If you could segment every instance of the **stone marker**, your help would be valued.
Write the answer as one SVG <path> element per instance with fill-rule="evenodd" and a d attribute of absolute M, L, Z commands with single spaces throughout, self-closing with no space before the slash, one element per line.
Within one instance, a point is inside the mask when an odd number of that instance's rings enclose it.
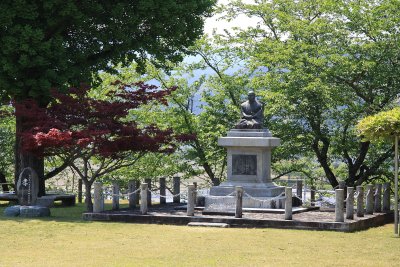
<path fill-rule="evenodd" d="M 354 220 L 354 188 L 352 187 L 347 187 L 347 191 L 346 206 L 346 219 Z"/>
<path fill-rule="evenodd" d="M 286 187 L 285 190 L 285 220 L 292 220 L 292 188 L 290 187 Z"/>
<path fill-rule="evenodd" d="M 159 179 L 160 188 L 159 192 L 160 190 L 160 204 L 166 204 L 166 177 L 165 179 L 164 177 Z"/>
<path fill-rule="evenodd" d="M 374 204 L 374 195 L 373 186 L 372 184 L 368 184 L 367 186 L 366 201 L 366 214 L 373 214 Z"/>
<path fill-rule="evenodd" d="M 38 196 L 39 188 L 39 182 L 37 173 L 32 169 L 32 168 L 28 167 L 23 169 L 19 176 L 19 178 L 17 182 L 17 192 L 18 200 L 20 205 L 35 205 Z"/>
<path fill-rule="evenodd" d="M 242 214 L 243 198 L 243 187 L 237 186 L 236 185 L 235 190 L 236 196 L 235 194 L 236 200 L 236 205 L 235 214 L 235 218 L 242 218 Z"/>
<path fill-rule="evenodd" d="M 112 210 L 119 210 L 119 185 L 117 183 L 113 183 L 112 186 Z"/>
<path fill-rule="evenodd" d="M 387 212 L 390 211 L 390 183 L 384 183 L 383 186 L 383 212 Z"/>
<path fill-rule="evenodd" d="M 146 183 L 142 183 L 141 186 L 141 194 L 140 211 L 142 215 L 143 215 L 147 214 L 148 208 L 147 199 L 148 201 L 148 184 Z"/>
<path fill-rule="evenodd" d="M 136 193 L 132 193 L 135 192 L 137 190 L 136 183 L 136 181 L 135 180 L 131 180 L 128 182 L 128 186 L 129 198 L 128 196 L 129 202 L 129 209 L 134 210 L 136 206 L 136 197 L 137 197 Z"/>
<path fill-rule="evenodd" d="M 93 212 L 95 212 L 95 213 L 103 211 L 104 208 L 103 203 L 103 194 L 102 183 L 100 182 L 95 182 L 94 185 L 94 195 Z"/>
<path fill-rule="evenodd" d="M 190 216 L 194 216 L 194 208 L 195 204 L 194 195 L 194 189 L 195 189 L 193 184 L 189 185 L 188 186 L 188 194 L 187 211 L 187 215 Z"/>
<path fill-rule="evenodd" d="M 382 196 L 382 184 L 377 184 L 376 187 L 374 197 L 374 212 L 381 212 L 382 210 L 382 200 L 381 202 Z"/>
<path fill-rule="evenodd" d="M 180 177 L 176 176 L 177 177 L 173 177 L 173 203 L 180 203 Z"/>
<path fill-rule="evenodd" d="M 302 193 L 303 181 L 301 180 L 297 180 L 296 183 L 296 195 L 301 199 L 303 199 L 302 196 L 303 198 Z"/>
<path fill-rule="evenodd" d="M 336 199 L 335 208 L 335 221 L 338 222 L 344 222 L 344 215 L 343 211 L 344 205 L 344 189 L 336 189 L 335 192 Z"/>
<path fill-rule="evenodd" d="M 357 217 L 364 217 L 364 193 L 363 186 L 358 186 L 356 187 L 357 193 Z"/>

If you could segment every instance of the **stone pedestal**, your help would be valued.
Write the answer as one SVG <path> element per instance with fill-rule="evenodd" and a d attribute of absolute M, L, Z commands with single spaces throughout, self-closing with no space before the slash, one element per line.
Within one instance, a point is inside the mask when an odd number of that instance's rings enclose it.
<path fill-rule="evenodd" d="M 253 129 L 249 130 L 245 129 L 237 130 L 235 129 L 228 132 L 227 137 L 222 137 L 218 139 L 218 144 L 227 148 L 227 180 L 218 186 L 213 186 L 210 190 L 210 194 L 212 198 L 212 202 L 215 202 L 215 197 L 220 196 L 222 197 L 234 194 L 236 185 L 242 187 L 244 191 L 243 202 L 243 207 L 248 208 L 257 208 L 252 203 L 251 198 L 257 198 L 264 200 L 272 199 L 280 195 L 284 192 L 285 188 L 274 184 L 271 179 L 271 155 L 272 149 L 280 145 L 280 139 L 271 136 L 270 132 L 265 129 L 257 130 Z M 206 196 L 205 203 L 209 202 Z"/>

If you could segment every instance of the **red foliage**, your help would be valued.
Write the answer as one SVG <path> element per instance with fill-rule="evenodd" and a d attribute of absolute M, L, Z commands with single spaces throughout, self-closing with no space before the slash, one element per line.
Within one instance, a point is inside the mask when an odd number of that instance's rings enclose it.
<path fill-rule="evenodd" d="M 140 129 L 135 122 L 125 120 L 130 110 L 152 101 L 157 101 L 167 105 L 166 97 L 177 88 L 172 87 L 165 90 L 161 90 L 155 86 L 145 84 L 141 82 L 133 84 L 124 84 L 117 80 L 112 84 L 117 86 L 116 92 L 107 94 L 108 100 L 97 100 L 88 96 L 89 87 L 84 85 L 74 88 L 70 88 L 69 93 L 64 94 L 52 89 L 54 100 L 47 108 L 40 108 L 32 99 L 19 103 L 15 103 L 16 113 L 23 121 L 23 131 L 20 135 L 22 143 L 22 150 L 33 153 L 40 156 L 61 154 L 65 151 L 80 150 L 84 149 L 92 151 L 96 154 L 105 157 L 119 157 L 123 152 L 130 151 L 170 152 L 174 150 L 173 141 L 188 141 L 194 137 L 185 135 L 175 136 L 170 129 L 162 130 L 153 125 Z"/>

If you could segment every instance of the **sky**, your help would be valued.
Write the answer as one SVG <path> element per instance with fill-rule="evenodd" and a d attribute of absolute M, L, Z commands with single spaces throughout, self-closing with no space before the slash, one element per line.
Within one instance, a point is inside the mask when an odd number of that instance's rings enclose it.
<path fill-rule="evenodd" d="M 206 19 L 205 23 L 204 32 L 211 36 L 214 28 L 216 29 L 217 33 L 223 33 L 226 28 L 229 32 L 233 27 L 237 27 L 239 26 L 243 28 L 247 28 L 247 27 L 256 25 L 258 20 L 254 18 L 249 18 L 244 15 L 241 15 L 236 19 L 230 22 L 228 22 L 224 20 L 219 20 L 217 19 L 221 16 L 219 15 L 214 15 L 214 16 Z M 232 1 L 230 0 L 218 0 L 218 4 L 227 4 Z M 243 2 L 249 3 L 253 2 L 250 0 L 244 0 Z"/>

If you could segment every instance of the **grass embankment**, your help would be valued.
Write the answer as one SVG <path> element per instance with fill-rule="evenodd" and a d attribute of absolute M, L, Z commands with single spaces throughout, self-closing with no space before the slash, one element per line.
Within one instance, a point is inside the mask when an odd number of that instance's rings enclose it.
<path fill-rule="evenodd" d="M 130 224 L 120 223 L 85 222 L 80 219 L 84 207 L 80 204 L 71 208 L 52 208 L 52 217 L 45 219 L 4 218 L 3 213 L 5 206 L 0 207 L 1 238 L 0 247 L 0 266 L 171 266 L 398 266 L 399 262 L 400 239 L 394 237 L 392 224 L 356 233 L 268 229 L 245 229 L 197 228 L 182 226 Z"/>

